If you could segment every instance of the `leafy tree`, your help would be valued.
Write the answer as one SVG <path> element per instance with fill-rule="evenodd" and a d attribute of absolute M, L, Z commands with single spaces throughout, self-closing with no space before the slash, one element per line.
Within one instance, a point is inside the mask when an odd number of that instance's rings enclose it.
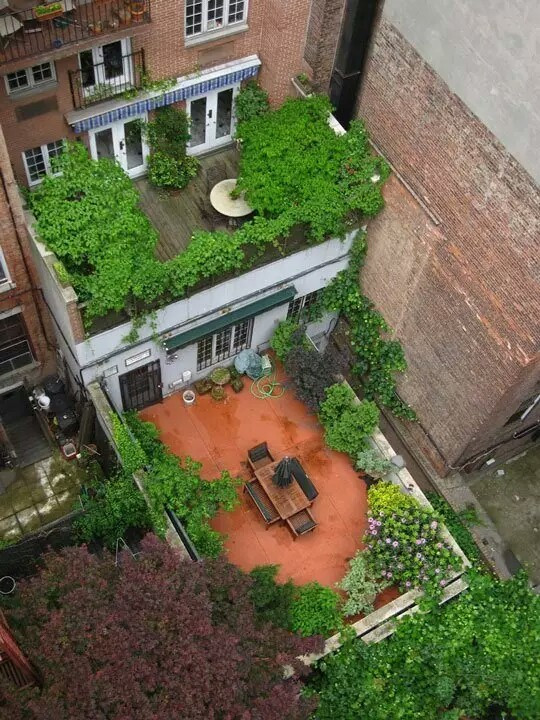
<path fill-rule="evenodd" d="M 335 591 L 316 582 L 312 582 L 302 586 L 297 587 L 290 613 L 291 629 L 306 637 L 319 634 L 327 637 L 341 628 L 342 624 L 341 611 L 340 613 L 341 598 Z"/>
<path fill-rule="evenodd" d="M 252 80 L 243 87 L 235 99 L 235 112 L 238 123 L 242 123 L 263 114 L 269 110 L 269 100 L 268 93 L 262 88 L 256 82 Z"/>
<path fill-rule="evenodd" d="M 379 411 L 374 402 L 366 400 L 357 403 L 354 393 L 350 387 L 340 383 L 329 386 L 326 390 L 326 399 L 321 403 L 319 417 L 325 429 L 325 441 L 331 447 L 339 451 L 348 453 L 355 460 L 359 452 L 366 448 L 366 439 L 374 430 L 377 425 L 379 417 Z"/>
<path fill-rule="evenodd" d="M 190 564 L 153 536 L 147 536 L 136 559 L 124 552 L 117 568 L 111 554 L 100 558 L 90 555 L 86 548 L 72 548 L 46 556 L 43 570 L 31 579 L 20 584 L 18 607 L 9 613 L 9 619 L 23 650 L 39 669 L 43 678 L 43 689 L 10 694 L 1 716 L 16 720 L 170 720 L 175 717 L 184 720 L 228 719 L 233 720 L 300 720 L 307 717 L 311 704 L 300 697 L 302 668 L 295 656 L 319 649 L 320 643 L 313 639 L 305 640 L 268 624 L 257 624 L 249 593 L 251 580 L 222 559 L 204 564 Z M 292 665 L 294 677 L 284 680 L 283 664 Z"/>
<path fill-rule="evenodd" d="M 540 597 L 530 590 L 524 576 L 503 583 L 486 575 L 472 575 L 469 589 L 453 601 L 428 613 L 417 613 L 401 623 L 392 637 L 368 646 L 360 641 L 354 641 L 319 664 L 320 674 L 315 684 L 320 693 L 320 704 L 316 714 L 317 720 L 357 720 L 364 717 L 376 720 L 434 720 L 441 718 L 483 718 L 494 705 L 520 720 L 536 720 L 540 715 Z"/>

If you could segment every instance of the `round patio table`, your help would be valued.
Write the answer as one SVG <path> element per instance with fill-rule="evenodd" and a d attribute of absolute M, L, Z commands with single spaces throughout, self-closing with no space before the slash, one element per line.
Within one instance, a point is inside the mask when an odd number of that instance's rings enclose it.
<path fill-rule="evenodd" d="M 242 217 L 250 214 L 254 211 L 247 203 L 242 194 L 237 198 L 231 198 L 230 194 L 235 188 L 237 183 L 237 179 L 226 179 L 216 184 L 212 189 L 210 193 L 210 201 L 212 205 L 218 212 L 227 217 L 236 218 Z"/>

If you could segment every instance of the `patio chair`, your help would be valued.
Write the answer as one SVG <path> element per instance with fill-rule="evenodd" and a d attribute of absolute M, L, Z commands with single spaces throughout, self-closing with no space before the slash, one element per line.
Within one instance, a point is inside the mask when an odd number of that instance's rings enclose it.
<path fill-rule="evenodd" d="M 312 501 L 317 497 L 319 493 L 300 463 L 296 457 L 291 458 L 291 467 L 292 473 L 297 482 L 308 499 Z"/>
<path fill-rule="evenodd" d="M 264 466 L 275 461 L 269 450 L 266 441 L 248 450 L 248 463 L 254 472 Z"/>
<path fill-rule="evenodd" d="M 293 539 L 299 536 L 307 533 L 313 530 L 317 527 L 317 523 L 314 519 L 309 509 L 305 509 L 298 512 L 289 518 L 286 519 L 287 524 L 293 535 Z"/>
<path fill-rule="evenodd" d="M 253 480 L 244 484 L 244 491 L 248 493 L 254 502 L 260 513 L 263 517 L 268 528 L 269 525 L 279 520 L 280 516 L 271 501 L 264 489 L 258 480 Z"/>

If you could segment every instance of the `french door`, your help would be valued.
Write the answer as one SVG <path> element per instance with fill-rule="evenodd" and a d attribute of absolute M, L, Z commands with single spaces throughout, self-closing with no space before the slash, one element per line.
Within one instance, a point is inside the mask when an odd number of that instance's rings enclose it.
<path fill-rule="evenodd" d="M 89 138 L 91 155 L 95 160 L 105 157 L 115 160 L 130 177 L 134 178 L 143 174 L 146 170 L 146 164 L 149 150 L 141 130 L 141 120 L 145 120 L 146 115 L 126 121 L 122 120 L 100 129 L 89 131 Z"/>
<path fill-rule="evenodd" d="M 191 138 L 189 142 L 188 153 L 197 154 L 231 142 L 234 130 L 234 99 L 238 91 L 238 86 L 228 88 L 214 91 L 208 94 L 188 101 L 187 111 L 191 122 L 190 128 Z"/>
<path fill-rule="evenodd" d="M 124 411 L 140 409 L 162 400 L 162 391 L 160 362 L 158 360 L 130 371 L 124 374 L 119 377 L 122 401 Z"/>

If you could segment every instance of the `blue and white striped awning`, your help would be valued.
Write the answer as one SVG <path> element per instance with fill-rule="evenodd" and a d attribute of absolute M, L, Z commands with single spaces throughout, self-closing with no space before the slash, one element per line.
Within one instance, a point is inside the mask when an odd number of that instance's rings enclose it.
<path fill-rule="evenodd" d="M 116 121 L 139 116 L 150 110 L 169 105 L 191 98 L 206 94 L 214 90 L 237 84 L 243 80 L 257 75 L 261 61 L 257 59 L 251 66 L 234 69 L 216 77 L 196 79 L 168 92 L 127 104 L 97 115 L 71 122 L 75 135 L 86 131 L 108 125 Z"/>

